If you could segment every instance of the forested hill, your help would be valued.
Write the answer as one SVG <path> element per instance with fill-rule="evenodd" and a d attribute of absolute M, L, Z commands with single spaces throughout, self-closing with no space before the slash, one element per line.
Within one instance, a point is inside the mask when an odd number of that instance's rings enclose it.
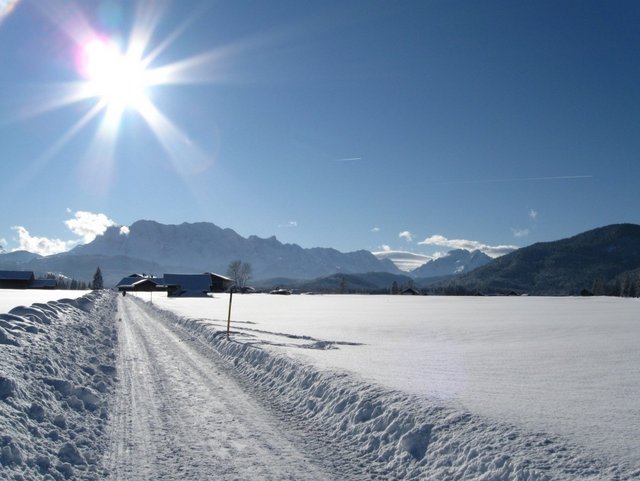
<path fill-rule="evenodd" d="M 578 295 L 585 289 L 592 292 L 595 286 L 596 294 L 618 294 L 606 290 L 621 282 L 632 282 L 634 290 L 639 281 L 638 274 L 640 267 L 640 226 L 633 224 L 616 224 L 588 231 L 570 238 L 549 242 L 539 243 L 517 250 L 454 280 L 440 285 L 442 289 L 470 293 L 503 294 L 510 293 L 540 295 Z"/>

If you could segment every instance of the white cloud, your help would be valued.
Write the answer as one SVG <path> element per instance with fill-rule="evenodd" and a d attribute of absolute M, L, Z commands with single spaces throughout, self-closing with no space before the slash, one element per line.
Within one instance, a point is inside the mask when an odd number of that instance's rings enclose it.
<path fill-rule="evenodd" d="M 104 234 L 108 227 L 118 225 L 112 220 L 105 215 L 83 211 L 77 211 L 72 219 L 64 221 L 65 226 L 74 234 L 80 238 L 69 240 L 65 240 L 54 238 L 32 236 L 26 228 L 22 226 L 15 226 L 11 228 L 18 233 L 18 247 L 11 251 L 26 250 L 30 252 L 45 256 L 56 254 L 67 251 L 80 244 L 88 243 L 94 240 L 96 236 Z M 128 233 L 128 227 L 124 226 L 120 229 L 121 234 Z M 69 208 L 66 212 L 70 213 Z"/>
<path fill-rule="evenodd" d="M 282 224 L 278 225 L 278 228 L 294 228 L 298 226 L 298 225 L 297 221 L 290 221 L 285 224 Z"/>
<path fill-rule="evenodd" d="M 59 239 L 51 239 L 44 237 L 31 236 L 27 229 L 22 226 L 15 226 L 11 228 L 16 231 L 17 230 L 19 246 L 16 250 L 24 250 L 41 255 L 46 256 L 65 252 L 79 243 L 79 241 L 66 241 Z"/>
<path fill-rule="evenodd" d="M 130 231 L 129 227 L 127 226 L 121 226 L 120 229 L 120 235 L 129 235 Z"/>
<path fill-rule="evenodd" d="M 531 220 L 536 220 L 538 216 L 538 212 L 536 210 L 532 209 L 531 208 L 528 215 Z"/>
<path fill-rule="evenodd" d="M 503 245 L 495 246 L 490 246 L 473 240 L 453 239 L 448 239 L 441 235 L 434 235 L 418 243 L 422 245 L 434 245 L 446 247 L 453 249 L 463 249 L 471 251 L 475 250 L 479 250 L 491 257 L 499 257 L 519 248 L 516 246 Z"/>
<path fill-rule="evenodd" d="M 525 237 L 529 235 L 530 231 L 529 229 L 517 229 L 513 228 L 511 229 L 514 236 L 514 237 L 519 238 Z"/>
<path fill-rule="evenodd" d="M 372 253 L 379 259 L 389 259 L 401 270 L 409 272 L 419 267 L 429 261 L 434 257 L 405 251 L 394 251 L 389 248 L 391 247 L 384 245 L 382 251 Z"/>
<path fill-rule="evenodd" d="M 404 231 L 399 233 L 399 238 L 403 238 L 404 239 L 408 242 L 411 242 L 413 239 L 413 234 L 409 231 Z"/>
<path fill-rule="evenodd" d="M 77 211 L 75 214 L 73 219 L 70 219 L 64 222 L 67 227 L 75 234 L 81 237 L 84 243 L 88 243 L 94 240 L 96 236 L 104 234 L 108 227 L 116 225 L 114 221 L 108 218 L 105 214 L 99 213 L 98 214 L 84 211 Z"/>
<path fill-rule="evenodd" d="M 7 244 L 7 243 L 6 239 L 2 238 L 0 238 L 0 253 L 5 252 L 5 247 Z"/>
<path fill-rule="evenodd" d="M 388 245 L 384 244 L 379 247 L 384 251 L 391 251 L 391 247 Z"/>
<path fill-rule="evenodd" d="M 378 227 L 373 227 L 371 230 L 371 232 L 380 232 L 380 228 Z"/>

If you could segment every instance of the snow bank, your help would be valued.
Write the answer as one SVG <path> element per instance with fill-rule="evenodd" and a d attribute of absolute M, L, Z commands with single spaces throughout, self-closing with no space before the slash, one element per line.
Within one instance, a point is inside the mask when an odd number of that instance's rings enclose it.
<path fill-rule="evenodd" d="M 6 314 L 0 314 L 0 479 L 17 481 L 78 479 L 83 480 L 103 479 L 101 463 L 106 441 L 105 430 L 108 417 L 107 400 L 112 391 L 115 378 L 114 348 L 116 341 L 114 325 L 115 299 L 112 294 L 93 292 L 77 299 L 69 299 L 16 307 Z"/>
<path fill-rule="evenodd" d="M 500 424 L 483 417 L 437 402 L 379 388 L 342 372 L 323 371 L 281 354 L 267 351 L 251 344 L 227 340 L 225 334 L 208 321 L 183 318 L 167 311 L 158 311 L 158 315 L 185 328 L 214 349 L 257 395 L 294 429 L 308 435 L 309 449 L 332 453 L 334 465 L 345 473 L 345 479 L 359 479 L 364 475 L 366 479 L 447 480 L 615 480 L 640 479 L 640 470 L 633 470 L 593 456 L 562 438 L 524 431 L 506 423 Z"/>

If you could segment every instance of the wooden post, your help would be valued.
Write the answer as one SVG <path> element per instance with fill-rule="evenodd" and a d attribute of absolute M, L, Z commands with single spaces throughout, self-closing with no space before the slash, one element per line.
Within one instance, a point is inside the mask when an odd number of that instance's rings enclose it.
<path fill-rule="evenodd" d="M 230 291 L 229 302 L 228 314 L 227 329 L 227 339 L 229 339 L 230 330 L 230 326 L 231 312 L 232 303 L 233 287 Z"/>

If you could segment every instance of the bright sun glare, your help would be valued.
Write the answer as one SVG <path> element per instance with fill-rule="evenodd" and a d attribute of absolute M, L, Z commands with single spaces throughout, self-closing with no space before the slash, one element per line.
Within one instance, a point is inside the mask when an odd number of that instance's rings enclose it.
<path fill-rule="evenodd" d="M 116 144 L 119 133 L 127 125 L 123 115 L 128 109 L 144 121 L 178 174 L 184 177 L 206 170 L 216 160 L 213 154 L 204 151 L 163 112 L 155 105 L 151 96 L 152 89 L 162 86 L 212 82 L 220 78 L 219 63 L 227 56 L 238 51 L 243 46 L 236 44 L 215 48 L 158 66 L 161 57 L 197 17 L 197 11 L 189 16 L 172 31 L 162 37 L 155 34 L 165 10 L 158 2 L 138 2 L 132 27 L 128 34 L 115 33 L 123 45 L 94 29 L 85 14 L 74 1 L 52 2 L 34 2 L 44 15 L 72 40 L 74 65 L 80 78 L 76 81 L 53 86 L 47 96 L 25 110 L 27 116 L 35 116 L 83 101 L 88 108 L 37 160 L 34 172 L 53 158 L 96 119 L 100 119 L 82 160 L 82 178 L 90 179 L 105 191 L 109 188 L 116 159 Z M 166 91 L 157 91 L 157 96 L 167 95 Z"/>
<path fill-rule="evenodd" d="M 94 39 L 86 44 L 83 49 L 83 55 L 82 70 L 87 80 L 86 86 L 88 95 L 100 99 L 105 107 L 119 110 L 123 110 L 127 108 L 140 109 L 147 99 L 147 91 L 150 84 L 149 74 L 145 70 L 143 61 L 122 53 L 118 46 L 108 40 Z"/>

